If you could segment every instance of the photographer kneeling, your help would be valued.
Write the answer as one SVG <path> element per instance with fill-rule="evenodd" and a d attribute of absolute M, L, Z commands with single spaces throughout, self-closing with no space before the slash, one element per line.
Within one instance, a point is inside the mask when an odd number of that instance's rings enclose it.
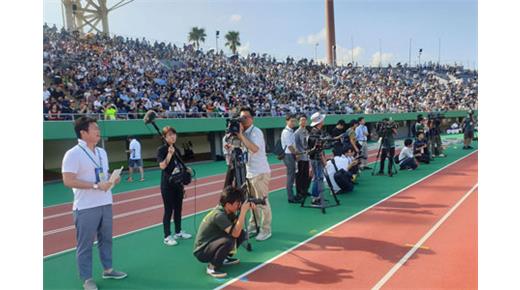
<path fill-rule="evenodd" d="M 333 191 L 337 193 L 340 192 L 349 192 L 353 190 L 354 185 L 353 181 L 353 176 L 357 173 L 359 169 L 358 163 L 359 163 L 358 159 L 354 159 L 355 150 L 349 146 L 338 146 L 333 149 L 334 156 L 331 160 L 327 161 L 326 167 L 327 173 L 331 182 Z"/>
<path fill-rule="evenodd" d="M 213 277 L 220 278 L 227 276 L 227 273 L 220 271 L 221 266 L 235 265 L 239 263 L 239 259 L 231 257 L 241 243 L 246 240 L 247 235 L 243 229 L 245 220 L 247 213 L 250 209 L 254 210 L 257 206 L 253 203 L 248 201 L 241 203 L 245 194 L 240 188 L 227 186 L 221 194 L 219 204 L 205 216 L 200 225 L 196 236 L 193 254 L 201 262 L 208 263 L 206 273 Z M 238 210 L 240 212 L 237 216 Z"/>
<path fill-rule="evenodd" d="M 400 166 L 400 170 L 411 169 L 409 170 L 414 170 L 418 167 L 419 163 L 415 158 L 417 155 L 417 157 L 421 155 L 420 153 L 414 154 L 413 145 L 413 141 L 410 139 L 406 139 L 404 142 L 404 146 L 405 146 L 401 151 L 398 158 L 397 162 Z"/>

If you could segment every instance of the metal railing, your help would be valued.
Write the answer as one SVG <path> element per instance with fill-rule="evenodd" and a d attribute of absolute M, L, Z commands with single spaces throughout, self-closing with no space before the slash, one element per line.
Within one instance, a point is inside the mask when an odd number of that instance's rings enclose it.
<path fill-rule="evenodd" d="M 103 113 L 63 113 L 59 114 L 47 113 L 43 113 L 44 121 L 68 121 L 73 120 L 82 116 L 87 116 L 95 118 L 99 120 L 127 120 L 142 119 L 146 113 L 118 113 L 114 116 L 107 116 Z M 192 118 L 227 118 L 234 114 L 233 113 L 225 112 L 165 112 L 163 113 L 158 113 L 158 118 L 168 119 L 183 118 L 181 119 Z M 278 117 L 285 116 L 288 112 L 278 112 L 274 113 L 270 112 L 255 112 L 255 117 Z M 320 112 L 330 115 L 343 114 L 351 114 L 346 111 L 324 111 L 320 110 Z M 301 111 L 294 114 L 304 114 L 309 116 L 318 111 L 317 109 L 312 111 Z"/>

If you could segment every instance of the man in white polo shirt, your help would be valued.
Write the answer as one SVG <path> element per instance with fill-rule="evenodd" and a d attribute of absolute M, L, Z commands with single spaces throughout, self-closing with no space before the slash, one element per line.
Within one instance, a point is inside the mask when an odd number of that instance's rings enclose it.
<path fill-rule="evenodd" d="M 130 136 L 128 137 L 129 143 L 129 149 L 127 152 L 130 154 L 129 159 L 129 176 L 127 180 L 128 182 L 132 182 L 133 180 L 133 170 L 134 168 L 138 168 L 140 173 L 141 178 L 140 181 L 144 181 L 144 177 L 143 162 L 141 155 L 141 146 L 140 142 L 134 137 Z"/>
<path fill-rule="evenodd" d="M 271 171 L 268 163 L 265 148 L 265 142 L 263 132 L 257 127 L 253 125 L 253 120 L 254 114 L 251 108 L 241 108 L 240 113 L 240 117 L 244 120 L 241 124 L 240 132 L 238 137 L 247 149 L 248 155 L 246 166 L 246 177 L 251 185 L 253 193 L 257 198 L 266 198 L 266 205 L 259 205 L 253 210 L 259 224 L 260 230 L 256 237 L 256 241 L 262 241 L 271 237 L 271 226 L 272 216 L 270 204 L 268 199 L 270 176 Z M 256 231 L 253 215 L 251 215 L 248 231 L 252 232 Z"/>
<path fill-rule="evenodd" d="M 283 161 L 287 169 L 287 179 L 286 188 L 288 200 L 289 203 L 299 203 L 302 201 L 300 199 L 295 197 L 294 194 L 293 185 L 295 184 L 296 168 L 296 158 L 295 137 L 294 128 L 296 125 L 296 116 L 292 114 L 288 114 L 286 117 L 286 126 L 283 130 L 281 134 L 281 144 L 282 148 L 285 148 L 285 153 Z"/>
<path fill-rule="evenodd" d="M 109 181 L 108 170 L 108 159 L 105 150 L 96 146 L 100 139 L 100 131 L 95 119 L 87 117 L 80 117 L 75 122 L 74 127 L 78 140 L 78 144 L 66 152 L 63 159 L 62 168 L 63 181 L 65 186 L 72 188 L 74 194 L 73 211 L 74 223 L 76 228 L 77 250 L 76 256 L 80 278 L 83 282 L 84 289 L 93 290 L 97 288 L 92 275 L 92 248 L 97 236 L 100 259 L 104 270 L 102 275 L 102 279 L 122 279 L 126 277 L 126 273 L 113 270 L 112 265 L 112 194 L 110 189 L 114 185 Z M 114 182 L 119 184 L 119 178 Z"/>

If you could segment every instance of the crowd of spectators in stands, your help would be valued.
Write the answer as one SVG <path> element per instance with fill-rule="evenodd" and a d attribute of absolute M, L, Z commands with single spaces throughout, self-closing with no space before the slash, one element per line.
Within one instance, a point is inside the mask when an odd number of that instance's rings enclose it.
<path fill-rule="evenodd" d="M 244 57 L 226 55 L 222 52 L 196 50 L 192 45 L 178 46 L 139 39 L 130 39 L 119 36 L 83 35 L 44 25 L 43 32 L 43 96 L 44 118 L 48 120 L 72 119 L 75 114 L 101 114 L 105 119 L 128 118 L 141 118 L 147 110 L 154 109 L 163 117 L 202 117 L 225 116 L 235 113 L 239 106 L 251 106 L 259 116 L 279 116 L 288 113 L 312 113 L 318 111 L 333 113 L 367 113 L 448 110 L 465 110 L 477 108 L 478 72 L 454 66 L 428 64 L 420 67 L 409 67 L 399 64 L 382 68 L 358 66 L 331 66 L 317 63 L 307 59 L 295 60 L 289 57 L 284 60 L 278 60 L 266 54 L 261 55 L 252 53 Z"/>

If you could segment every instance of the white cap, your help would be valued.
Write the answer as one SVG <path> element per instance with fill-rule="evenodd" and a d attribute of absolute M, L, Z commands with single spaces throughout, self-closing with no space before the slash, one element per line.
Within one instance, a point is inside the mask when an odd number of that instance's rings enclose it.
<path fill-rule="evenodd" d="M 326 116 L 325 114 L 321 114 L 320 112 L 316 112 L 311 116 L 311 120 L 312 122 L 310 126 L 313 127 L 322 122 L 323 122 Z"/>

